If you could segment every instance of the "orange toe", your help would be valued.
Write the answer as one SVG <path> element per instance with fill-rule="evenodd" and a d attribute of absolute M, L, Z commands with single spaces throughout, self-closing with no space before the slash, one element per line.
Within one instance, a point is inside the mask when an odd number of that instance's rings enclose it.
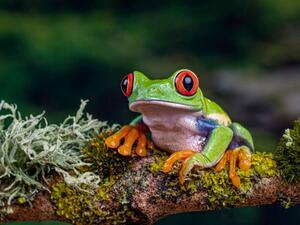
<path fill-rule="evenodd" d="M 106 137 L 105 143 L 107 147 L 111 148 L 115 148 L 119 147 L 121 139 L 125 137 L 130 131 L 132 128 L 129 126 L 124 126 L 123 128 L 114 134 L 107 138 Z"/>
<path fill-rule="evenodd" d="M 137 129 L 136 128 L 132 128 L 126 137 L 125 136 L 124 144 L 119 147 L 118 150 L 119 153 L 124 156 L 128 156 L 131 155 L 132 145 L 133 147 L 134 142 L 138 139 L 139 135 L 139 133 Z"/>
<path fill-rule="evenodd" d="M 179 175 L 179 182 L 182 186 L 183 185 L 185 181 L 185 177 L 184 172 L 185 171 L 187 166 L 187 162 L 190 158 L 190 155 L 189 157 L 185 159 L 182 163 L 182 165 L 178 175 Z"/>
<path fill-rule="evenodd" d="M 251 165 L 251 155 L 242 150 L 241 149 L 238 156 L 239 158 L 239 168 L 244 171 L 248 171 L 246 170 L 250 169 Z"/>
<path fill-rule="evenodd" d="M 228 151 L 226 152 L 225 153 L 221 159 L 218 163 L 216 167 L 215 168 L 216 171 L 218 172 L 224 169 L 225 168 L 227 163 L 229 159 L 230 152 Z"/>
<path fill-rule="evenodd" d="M 240 187 L 240 177 L 236 175 L 232 177 L 231 176 L 231 181 L 234 186 L 238 188 Z"/>
<path fill-rule="evenodd" d="M 230 167 L 229 170 L 229 176 L 234 185 L 234 186 L 239 187 L 240 183 L 241 182 L 236 182 L 240 179 L 238 178 L 237 180 L 236 169 L 236 164 L 238 156 L 238 151 L 232 150 L 234 151 L 231 151 L 229 158 Z"/>
<path fill-rule="evenodd" d="M 146 134 L 144 134 L 140 132 L 138 140 L 138 142 L 135 152 L 136 150 L 136 154 L 141 157 L 142 157 L 146 156 L 147 152 L 146 147 L 147 143 L 147 139 L 145 135 Z"/>
<path fill-rule="evenodd" d="M 163 172 L 166 173 L 170 172 L 172 169 L 174 164 L 179 160 L 183 160 L 187 158 L 196 152 L 192 151 L 193 150 L 185 150 L 183 151 L 179 151 L 172 154 L 166 161 L 162 169 Z"/>

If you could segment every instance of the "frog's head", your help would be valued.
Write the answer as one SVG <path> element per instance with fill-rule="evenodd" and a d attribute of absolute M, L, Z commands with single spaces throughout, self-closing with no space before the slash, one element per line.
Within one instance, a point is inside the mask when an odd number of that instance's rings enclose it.
<path fill-rule="evenodd" d="M 172 108 L 194 111 L 198 111 L 202 110 L 204 106 L 203 95 L 199 87 L 199 82 L 197 76 L 192 71 L 185 69 L 181 69 L 170 76 L 169 78 L 160 80 L 151 80 L 144 75 L 143 73 L 136 71 L 125 76 L 121 82 L 121 89 L 123 93 L 129 99 L 129 107 L 132 111 L 141 112 L 143 113 L 151 107 L 161 109 L 166 107 L 172 110 Z"/>

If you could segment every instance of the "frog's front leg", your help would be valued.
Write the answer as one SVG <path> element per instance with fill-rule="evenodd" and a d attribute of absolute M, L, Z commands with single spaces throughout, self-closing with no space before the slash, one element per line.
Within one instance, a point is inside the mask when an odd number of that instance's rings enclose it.
<path fill-rule="evenodd" d="M 177 160 L 183 160 L 182 166 L 179 173 L 179 180 L 181 184 L 183 184 L 188 173 L 196 166 L 202 168 L 206 168 L 214 166 L 221 158 L 228 147 L 233 137 L 233 133 L 231 129 L 225 126 L 219 126 L 212 131 L 209 137 L 209 141 L 205 146 L 203 151 L 201 153 L 195 152 L 189 150 L 185 151 L 180 151 L 172 154 L 166 162 L 163 167 L 163 172 L 167 173 L 171 171 L 174 164 Z"/>
<path fill-rule="evenodd" d="M 123 126 L 120 130 L 105 140 L 105 144 L 110 148 L 118 148 L 118 151 L 121 155 L 126 156 L 130 156 L 132 153 L 133 146 L 136 141 L 137 141 L 137 146 L 136 144 L 135 150 L 136 154 L 141 157 L 146 156 L 147 152 L 146 148 L 148 143 L 145 133 L 147 132 L 147 127 L 142 122 L 142 118 L 143 117 L 139 116 L 130 123 L 130 125 Z"/>

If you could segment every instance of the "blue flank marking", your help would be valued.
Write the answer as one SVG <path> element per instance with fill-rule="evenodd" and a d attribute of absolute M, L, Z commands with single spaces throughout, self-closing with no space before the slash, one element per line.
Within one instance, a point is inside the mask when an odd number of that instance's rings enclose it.
<path fill-rule="evenodd" d="M 201 117 L 200 117 L 196 119 L 196 126 L 199 131 L 201 135 L 208 136 L 212 131 L 214 129 L 219 126 L 220 126 L 216 121 L 209 119 Z"/>

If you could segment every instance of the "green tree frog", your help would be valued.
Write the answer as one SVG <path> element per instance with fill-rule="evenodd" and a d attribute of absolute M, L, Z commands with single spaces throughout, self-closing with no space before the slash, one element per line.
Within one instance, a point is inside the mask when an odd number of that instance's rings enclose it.
<path fill-rule="evenodd" d="M 236 164 L 243 170 L 248 170 L 251 166 L 251 153 L 254 149 L 253 140 L 249 131 L 238 123 L 232 123 L 229 117 L 219 105 L 205 97 L 199 87 L 199 81 L 197 76 L 192 71 L 185 69 L 181 69 L 170 76 L 169 78 L 160 80 L 151 80 L 141 72 L 135 71 L 125 76 L 121 82 L 121 89 L 124 95 L 128 98 L 130 110 L 141 113 L 139 116 L 128 125 L 123 127 L 115 134 L 107 138 L 105 142 L 108 147 L 113 148 L 118 148 L 118 151 L 121 155 L 128 156 L 135 154 L 141 157 L 147 155 L 147 150 L 152 142 L 156 148 L 170 152 L 170 156 L 166 161 L 162 169 L 166 173 L 171 171 L 175 162 L 180 161 L 182 162 L 181 168 L 179 172 L 179 180 L 182 185 L 187 176 L 194 167 L 209 168 L 214 166 L 217 171 L 223 170 L 229 161 L 229 176 L 234 186 L 240 187 L 240 179 L 236 174 Z M 152 141 L 147 140 L 146 136 L 146 132 L 150 132 Z"/>

